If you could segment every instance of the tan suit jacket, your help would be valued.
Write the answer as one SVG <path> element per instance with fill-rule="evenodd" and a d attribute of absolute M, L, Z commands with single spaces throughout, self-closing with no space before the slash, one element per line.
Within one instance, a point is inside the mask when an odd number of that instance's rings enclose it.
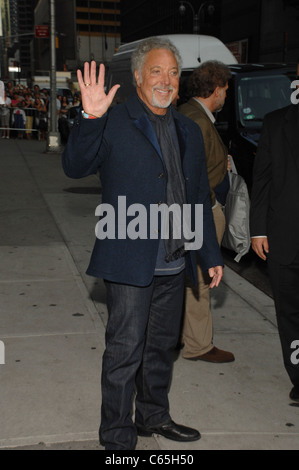
<path fill-rule="evenodd" d="M 188 102 L 179 107 L 179 111 L 187 117 L 193 120 L 200 126 L 204 139 L 207 167 L 208 175 L 211 192 L 212 206 L 216 204 L 216 199 L 214 190 L 224 179 L 227 173 L 227 159 L 228 151 L 221 138 L 217 130 L 204 109 L 195 99 L 191 98 Z"/>

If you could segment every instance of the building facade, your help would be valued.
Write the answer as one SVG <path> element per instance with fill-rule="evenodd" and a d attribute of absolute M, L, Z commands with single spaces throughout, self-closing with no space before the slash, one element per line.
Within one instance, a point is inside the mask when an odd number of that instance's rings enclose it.
<path fill-rule="evenodd" d="M 19 39 L 18 47 L 19 53 L 20 75 L 25 78 L 30 78 L 31 74 L 32 59 L 32 44 L 34 29 L 34 8 L 36 4 L 36 0 L 17 0 L 17 16 Z"/>
<path fill-rule="evenodd" d="M 197 32 L 217 37 L 230 47 L 240 62 L 283 62 L 292 63 L 297 62 L 299 55 L 299 0 L 191 0 L 187 1 L 175 0 L 166 0 L 162 2 L 158 0 L 121 0 L 121 22 L 122 42 L 128 42 L 152 35 L 183 33 L 193 33 L 197 22 Z M 180 14 L 183 9 L 184 15 Z"/>
<path fill-rule="evenodd" d="M 1 59 L 0 64 L 0 76 L 3 80 L 5 78 L 7 73 L 8 55 L 8 49 L 10 46 L 11 41 L 10 34 L 10 21 L 9 0 L 0 0 L 0 55 Z"/>
<path fill-rule="evenodd" d="M 29 77 L 31 73 L 32 63 L 32 42 L 34 35 L 34 10 L 37 0 L 0 0 L 1 16 L 1 26 L 2 34 L 0 37 L 1 58 L 1 77 L 8 79 L 19 79 Z M 18 70 L 17 72 L 12 70 Z"/>
<path fill-rule="evenodd" d="M 76 30 L 78 54 L 78 58 L 80 62 L 94 59 L 106 63 L 109 61 L 120 43 L 120 0 L 110 0 L 106 1 L 96 0 L 76 0 Z"/>
<path fill-rule="evenodd" d="M 55 0 L 56 44 L 56 58 L 57 70 L 75 70 L 86 61 L 94 59 L 98 62 L 108 63 L 120 43 L 120 0 Z M 29 78 L 35 75 L 49 73 L 50 65 L 50 37 L 35 37 L 35 26 L 50 25 L 49 0 L 0 0 L 1 16 L 0 40 L 1 64 L 1 76 L 8 78 Z M 17 76 L 8 76 L 8 66 L 13 63 L 18 65 L 20 71 Z"/>
<path fill-rule="evenodd" d="M 275 62 L 296 63 L 299 57 L 299 0 L 248 0 L 244 1 L 230 0 L 222 0 L 221 39 L 226 43 L 230 43 L 234 48 L 234 50 L 238 49 L 240 57 L 248 62 L 267 63 Z"/>
<path fill-rule="evenodd" d="M 95 60 L 98 62 L 108 63 L 120 43 L 120 0 L 55 0 L 56 44 L 56 56 L 57 70 L 61 71 L 66 70 L 74 71 L 86 61 Z M 36 61 L 35 74 L 39 74 L 49 70 L 50 56 L 49 39 L 35 39 L 35 49 Z M 49 24 L 49 4 L 48 0 L 39 0 L 35 10 L 35 25 Z"/>
<path fill-rule="evenodd" d="M 136 0 L 55 0 L 56 16 L 56 58 L 57 70 L 61 71 L 65 70 L 74 71 L 83 65 L 84 61 L 94 60 L 108 64 L 120 44 L 155 35 L 186 33 L 197 33 L 215 36 L 229 46 L 240 62 L 297 62 L 299 57 L 299 0 Z M 49 0 L 0 0 L 1 15 L 0 32 L 1 77 L 17 78 L 49 73 L 50 65 L 50 38 L 35 38 L 34 33 L 35 25 L 49 25 Z M 8 68 L 11 64 L 19 66 L 19 72 L 12 77 L 8 76 Z"/>
<path fill-rule="evenodd" d="M 145 0 L 121 0 L 121 34 L 122 42 L 130 42 L 150 36 L 168 34 L 187 34 L 195 32 L 195 28 L 201 34 L 212 35 L 218 37 L 220 29 L 221 9 L 221 0 L 210 0 L 206 1 L 190 0 L 186 3 L 179 0 L 153 0 L 149 1 Z"/>
<path fill-rule="evenodd" d="M 14 64 L 19 65 L 18 40 L 18 19 L 17 4 L 16 0 L 0 0 L 1 20 L 0 53 L 1 51 L 1 78 L 10 78 L 8 71 L 9 62 L 9 58 L 11 58 L 10 64 Z"/>

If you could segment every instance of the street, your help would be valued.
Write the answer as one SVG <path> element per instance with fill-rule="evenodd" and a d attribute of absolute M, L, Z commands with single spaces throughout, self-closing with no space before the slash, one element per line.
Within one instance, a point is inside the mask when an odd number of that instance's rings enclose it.
<path fill-rule="evenodd" d="M 228 250 L 223 248 L 222 250 L 224 261 L 226 266 L 228 266 L 242 277 L 270 297 L 273 298 L 272 290 L 271 289 L 267 267 L 267 263 L 263 261 L 254 253 L 252 249 L 241 259 L 239 263 L 235 262 L 234 258 L 236 254 Z"/>

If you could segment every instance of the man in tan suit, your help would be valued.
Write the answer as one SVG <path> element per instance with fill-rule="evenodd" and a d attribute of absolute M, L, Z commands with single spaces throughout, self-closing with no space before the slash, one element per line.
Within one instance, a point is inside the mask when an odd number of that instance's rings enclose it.
<path fill-rule="evenodd" d="M 188 84 L 188 93 L 192 98 L 186 103 L 179 107 L 179 111 L 197 123 L 200 127 L 204 139 L 207 167 L 210 186 L 213 214 L 219 245 L 221 244 L 225 229 L 225 218 L 222 210 L 229 187 L 229 183 L 227 171 L 228 167 L 228 152 L 214 125 L 215 119 L 213 113 L 221 110 L 225 102 L 228 82 L 231 77 L 231 73 L 228 67 L 219 61 L 207 61 L 197 68 L 190 77 Z M 198 286 L 194 287 L 187 280 L 185 316 L 182 339 L 184 345 L 183 357 L 192 360 L 203 360 L 208 362 L 219 363 L 233 362 L 235 358 L 232 353 L 216 348 L 213 343 L 213 328 L 212 315 L 210 307 L 210 294 L 208 273 L 202 271 L 198 262 L 197 268 L 199 281 Z"/>

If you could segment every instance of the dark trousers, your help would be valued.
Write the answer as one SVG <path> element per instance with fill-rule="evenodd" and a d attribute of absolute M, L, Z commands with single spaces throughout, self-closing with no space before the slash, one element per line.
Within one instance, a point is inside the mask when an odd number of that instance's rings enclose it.
<path fill-rule="evenodd" d="M 292 264 L 288 265 L 281 265 L 271 260 L 268 261 L 269 271 L 271 284 L 274 296 L 278 327 L 283 354 L 284 364 L 287 372 L 293 385 L 299 390 L 299 365 L 296 359 L 296 350 L 298 346 L 294 349 L 294 342 L 299 340 L 299 251 L 296 257 Z"/>
<path fill-rule="evenodd" d="M 138 287 L 106 282 L 107 294 L 108 320 L 106 332 L 106 349 L 103 357 L 102 376 L 102 404 L 100 434 L 101 439 L 105 444 L 106 450 L 131 450 L 135 448 L 137 440 L 137 430 L 132 418 L 133 408 L 133 401 L 136 385 L 135 412 L 135 423 L 147 427 L 163 424 L 170 420 L 168 394 L 173 362 L 173 352 L 178 342 L 183 306 L 185 272 L 177 275 L 169 276 L 156 276 L 148 287 Z"/>

